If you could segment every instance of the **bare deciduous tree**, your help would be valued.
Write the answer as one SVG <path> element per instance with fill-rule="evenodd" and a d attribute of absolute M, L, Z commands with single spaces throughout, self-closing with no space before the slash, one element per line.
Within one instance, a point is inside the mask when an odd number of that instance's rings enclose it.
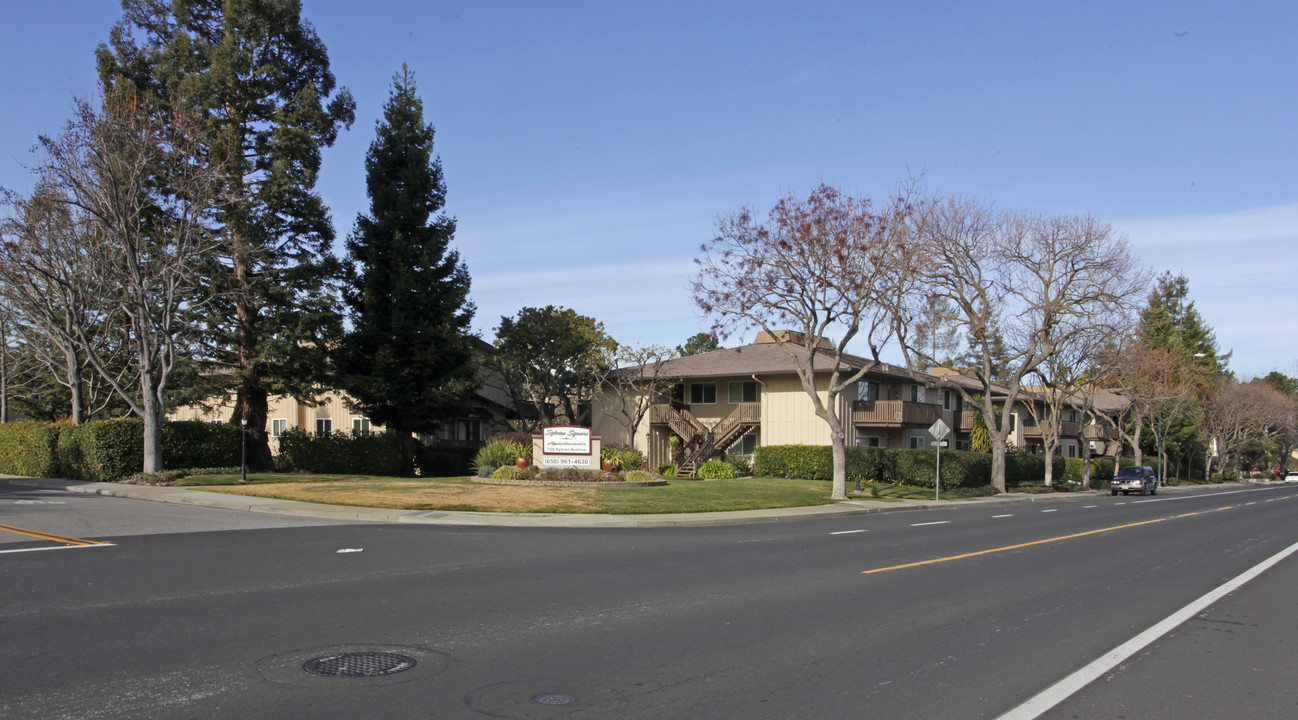
<path fill-rule="evenodd" d="M 220 240 L 209 224 L 222 199 L 220 162 L 202 156 L 204 149 L 197 136 L 178 116 L 166 122 L 128 98 L 106 99 L 102 112 L 80 101 L 73 118 L 59 137 L 42 137 L 38 173 L 56 201 L 63 204 L 80 230 L 76 233 L 86 260 L 86 286 L 104 317 L 120 331 L 121 344 L 129 350 L 136 382 L 123 382 L 84 325 L 73 328 L 78 344 L 93 367 L 144 423 L 144 472 L 162 470 L 160 434 L 167 407 L 168 386 L 190 323 L 214 297 L 200 269 L 217 248 Z"/>
<path fill-rule="evenodd" d="M 653 404 L 659 401 L 677 377 L 668 370 L 668 363 L 678 355 L 673 349 L 660 345 L 640 345 L 632 346 L 618 345 L 606 362 L 607 370 L 599 374 L 599 386 L 604 392 L 603 402 L 599 405 L 603 413 L 626 428 L 628 442 L 634 445 L 638 429 Z"/>
<path fill-rule="evenodd" d="M 6 191 L 4 199 L 11 212 L 0 227 L 0 297 L 12 311 L 13 332 L 24 340 L 24 346 L 58 383 L 67 389 L 71 398 L 67 414 L 75 425 L 84 422 L 103 400 L 102 388 L 96 381 L 82 342 L 101 347 L 107 343 L 107 316 L 93 285 L 91 260 L 84 250 L 84 235 L 91 230 L 57 197 L 54 189 L 44 184 L 29 198 Z"/>
<path fill-rule="evenodd" d="M 977 361 L 972 374 L 984 385 L 981 394 L 950 383 L 942 385 L 956 390 L 983 415 L 992 444 L 992 483 L 999 491 L 1005 491 L 1005 446 L 1010 430 L 1010 418 L 1026 378 L 1080 334 L 1096 331 L 1095 318 L 1107 319 L 1132 305 L 1146 285 L 1145 274 L 1129 251 L 1127 241 L 1107 224 L 1092 217 L 1044 217 L 1001 213 L 973 199 L 947 199 L 926 204 L 916 223 L 920 252 L 930 259 L 921 278 L 927 291 L 950 304 L 949 322 L 965 329 Z M 932 365 L 938 362 L 906 327 L 904 314 L 899 319 L 899 335 L 908 366 Z M 998 381 L 1008 390 L 1004 398 L 992 392 L 998 337 L 1003 337 L 1008 348 L 1007 371 Z"/>
<path fill-rule="evenodd" d="M 791 360 L 817 415 L 828 425 L 833 457 L 833 499 L 846 500 L 845 438 L 850 415 L 846 418 L 841 394 L 880 363 L 879 350 L 892 337 L 894 304 L 912 291 L 916 258 L 909 244 L 909 217 L 913 210 L 907 186 L 876 208 L 871 199 L 847 195 L 823 184 L 803 199 L 790 194 L 777 203 L 763 222 L 746 209 L 720 221 L 717 235 L 702 247 L 693 288 L 696 304 L 714 320 L 714 330 L 721 336 L 757 328 L 770 333 Z M 871 358 L 848 356 L 847 346 L 859 338 L 870 350 Z M 796 331 L 785 337 L 780 330 Z"/>

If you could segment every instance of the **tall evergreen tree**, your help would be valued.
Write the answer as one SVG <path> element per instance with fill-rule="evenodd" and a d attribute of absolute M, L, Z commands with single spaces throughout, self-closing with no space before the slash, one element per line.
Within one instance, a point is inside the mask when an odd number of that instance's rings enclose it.
<path fill-rule="evenodd" d="M 219 339 L 210 356 L 235 376 L 236 407 L 232 421 L 248 420 L 250 463 L 264 467 L 270 460 L 266 419 L 269 396 L 286 394 L 308 399 L 326 372 L 326 346 L 342 333 L 336 283 L 342 268 L 329 249 L 335 236 L 326 208 L 315 190 L 322 148 L 333 144 L 338 130 L 354 121 L 354 102 L 347 90 L 336 91 L 325 47 L 309 23 L 302 18 L 300 0 L 122 0 L 123 18 L 113 28 L 109 43 L 96 51 L 104 94 L 132 93 L 167 115 L 185 115 L 202 128 L 207 151 L 225 167 L 225 194 L 234 199 L 216 218 L 225 238 L 225 254 L 211 264 L 212 283 L 228 300 L 213 311 L 211 335 Z"/>
<path fill-rule="evenodd" d="M 433 154 L 434 128 L 425 122 L 412 71 L 404 66 L 394 79 L 391 93 L 366 158 L 367 189 L 371 204 L 369 215 L 360 215 L 346 244 L 352 277 L 344 293 L 352 325 L 337 353 L 339 384 L 354 400 L 352 407 L 403 436 L 409 462 L 413 447 L 412 432 L 432 432 L 439 422 L 464 403 L 477 387 L 472 337 L 469 330 L 475 307 L 468 299 L 471 279 L 457 252 L 450 249 L 456 221 L 442 213 L 446 191 L 440 160 Z"/>

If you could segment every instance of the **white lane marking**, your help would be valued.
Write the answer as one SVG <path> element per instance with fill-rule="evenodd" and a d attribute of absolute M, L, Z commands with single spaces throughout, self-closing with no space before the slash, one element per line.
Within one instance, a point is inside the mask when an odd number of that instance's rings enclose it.
<path fill-rule="evenodd" d="M 1158 623 L 1050 687 L 998 718 L 998 720 L 1034 720 L 1096 679 L 1102 676 L 1223 597 L 1243 586 L 1298 550 L 1297 542 L 1190 603 Z"/>
<path fill-rule="evenodd" d="M 911 527 L 918 527 L 934 525 L 948 524 L 952 521 L 937 521 L 935 522 L 919 523 L 915 524 L 911 524 Z"/>
<path fill-rule="evenodd" d="M 1086 505 L 1088 506 L 1083 506 L 1083 509 L 1089 509 L 1099 507 L 1096 505 Z"/>
<path fill-rule="evenodd" d="M 859 530 L 854 530 L 831 532 L 830 535 L 840 535 L 860 533 L 868 532 L 869 530 L 861 529 Z"/>
<path fill-rule="evenodd" d="M 994 518 L 1002 518 L 1011 517 L 1014 515 L 1012 514 L 1003 514 L 999 515 L 991 516 Z"/>
<path fill-rule="evenodd" d="M 86 545 L 72 545 L 45 547 L 25 548 L 6 550 L 0 550 L 0 554 L 56 550 L 78 549 L 100 547 L 114 547 L 116 544 L 108 543 L 97 543 Z"/>
<path fill-rule="evenodd" d="M 1117 502 L 1113 504 L 1116 506 L 1118 506 L 1127 504 L 1125 501 L 1123 502 Z"/>
<path fill-rule="evenodd" d="M 1045 510 L 1040 511 L 1044 513 L 1050 513 L 1059 511 L 1056 509 L 1047 509 Z"/>

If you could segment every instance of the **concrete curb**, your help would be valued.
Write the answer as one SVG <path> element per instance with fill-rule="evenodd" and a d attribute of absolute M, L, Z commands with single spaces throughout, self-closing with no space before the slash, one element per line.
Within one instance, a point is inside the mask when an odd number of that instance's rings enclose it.
<path fill-rule="evenodd" d="M 968 507 L 978 505 L 1008 505 L 1089 500 L 1100 495 L 1099 491 L 1044 495 L 1010 493 L 991 497 L 959 500 L 902 501 L 894 502 L 851 500 L 830 505 L 721 512 L 640 515 L 495 513 L 404 510 L 321 504 L 208 492 L 180 487 L 165 487 L 0 475 L 0 481 L 25 487 L 270 514 L 338 520 L 466 526 L 598 528 L 646 528 L 710 526 L 788 522 L 815 518 L 856 516 L 881 513 Z M 1161 488 L 1162 492 L 1174 492 L 1179 488 Z"/>

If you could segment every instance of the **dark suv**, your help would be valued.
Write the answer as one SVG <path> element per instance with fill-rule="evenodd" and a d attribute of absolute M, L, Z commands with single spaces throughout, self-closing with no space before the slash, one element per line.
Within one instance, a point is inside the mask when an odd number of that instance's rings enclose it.
<path fill-rule="evenodd" d="M 1116 495 L 1121 491 L 1124 496 L 1136 490 L 1142 495 L 1149 494 L 1156 494 L 1158 487 L 1158 478 L 1152 467 L 1146 466 L 1128 466 L 1120 468 L 1113 478 L 1111 485 L 1111 495 Z"/>

